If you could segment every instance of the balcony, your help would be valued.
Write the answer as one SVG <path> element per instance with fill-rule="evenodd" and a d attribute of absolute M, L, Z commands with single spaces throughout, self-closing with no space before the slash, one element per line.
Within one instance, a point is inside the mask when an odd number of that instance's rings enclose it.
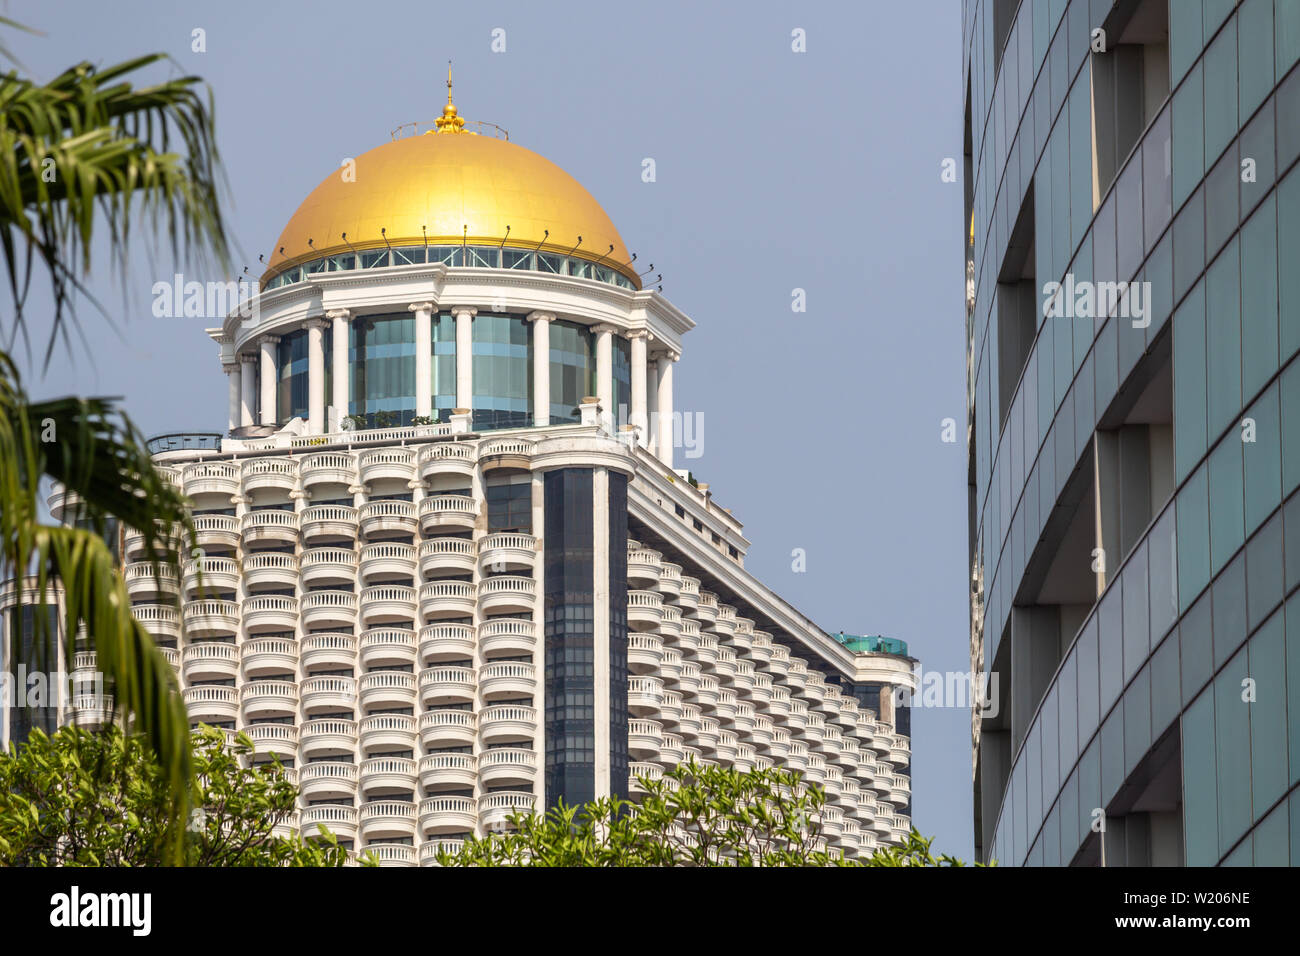
<path fill-rule="evenodd" d="M 752 665 L 749 661 L 737 659 L 736 664 L 737 670 L 733 681 L 737 694 L 747 699 L 754 699 L 756 682 L 756 676 Z"/>
<path fill-rule="evenodd" d="M 355 721 L 339 719 L 317 719 L 305 721 L 302 725 L 299 737 L 301 756 L 304 760 L 317 757 L 349 755 L 353 754 L 356 748 L 358 737 L 358 726 Z M 304 698 L 307 690 L 304 683 Z"/>
<path fill-rule="evenodd" d="M 530 748 L 512 747 L 489 748 L 478 755 L 479 776 L 484 786 L 515 786 L 521 788 L 530 788 L 537 775 L 537 753 Z"/>
<path fill-rule="evenodd" d="M 130 563 L 124 566 L 123 571 L 127 592 L 131 600 L 164 599 L 175 597 L 179 591 L 176 568 L 161 564 L 155 566 L 148 561 Z M 213 561 L 228 559 L 207 559 Z"/>
<path fill-rule="evenodd" d="M 254 755 L 261 756 L 274 755 L 283 759 L 296 757 L 298 749 L 299 728 L 292 724 L 257 724 L 245 727 L 244 731 L 254 743 Z"/>
<path fill-rule="evenodd" d="M 783 645 L 773 643 L 771 660 L 766 663 L 767 671 L 774 680 L 785 680 L 788 675 L 791 657 L 789 649 Z"/>
<path fill-rule="evenodd" d="M 278 595 L 256 595 L 244 599 L 243 605 L 243 619 L 245 628 L 250 634 L 272 632 L 276 633 L 291 632 L 296 628 L 298 616 L 298 600 L 293 597 Z"/>
<path fill-rule="evenodd" d="M 700 728 L 696 737 L 698 746 L 707 753 L 715 753 L 720 739 L 720 725 L 716 719 L 701 715 L 700 722 Z"/>
<path fill-rule="evenodd" d="M 485 663 L 479 670 L 479 687 L 484 699 L 489 701 L 532 696 L 536 691 L 535 666 L 529 662 L 507 661 Z"/>
<path fill-rule="evenodd" d="M 529 706 L 513 704 L 497 704 L 484 707 L 479 719 L 484 745 L 511 743 L 531 742 L 537 736 L 536 709 Z"/>
<path fill-rule="evenodd" d="M 792 749 L 792 741 L 788 731 L 771 725 L 772 739 L 767 751 L 775 763 L 781 764 L 785 763 L 789 757 Z"/>
<path fill-rule="evenodd" d="M 682 576 L 676 602 L 682 609 L 684 614 L 693 615 L 698 607 L 700 588 L 699 580 L 689 576 Z"/>
<path fill-rule="evenodd" d="M 631 762 L 629 766 L 629 789 L 631 796 L 643 795 L 649 792 L 643 783 L 643 779 L 653 782 L 657 782 L 663 778 L 664 768 L 655 763 L 643 762 Z"/>
<path fill-rule="evenodd" d="M 828 803 L 821 808 L 821 823 L 822 831 L 828 842 L 833 846 L 840 845 L 844 827 L 843 813 L 839 808 Z"/>
<path fill-rule="evenodd" d="M 843 695 L 840 700 L 838 712 L 830 718 L 846 732 L 851 733 L 855 732 L 860 710 L 858 702 L 852 695 Z"/>
<path fill-rule="evenodd" d="M 405 488 L 415 477 L 416 465 L 416 455 L 413 450 L 406 448 L 384 448 L 361 452 L 358 463 L 361 483 L 367 485 L 373 485 L 383 482 L 398 483 Z"/>
<path fill-rule="evenodd" d="M 805 736 L 814 744 L 819 744 L 823 738 L 825 729 L 824 721 L 820 714 L 810 711 L 808 715 L 807 725 L 804 731 Z"/>
<path fill-rule="evenodd" d="M 299 770 L 299 790 L 303 800 L 340 799 L 355 796 L 358 782 L 358 767 L 353 763 L 326 761 L 305 764 Z M 303 813 L 309 813 L 313 808 L 308 807 Z"/>
<path fill-rule="evenodd" d="M 212 595 L 235 593 L 240 582 L 239 566 L 235 560 L 225 557 L 204 557 L 185 562 L 183 569 L 183 581 L 186 597 L 196 599 Z M 133 580 L 132 569 L 139 567 L 149 568 L 147 563 L 127 565 L 127 579 L 128 591 L 132 597 L 143 597 L 153 585 L 143 580 Z M 172 577 L 169 569 L 164 575 L 163 589 L 154 593 L 175 594 L 175 580 L 170 580 L 170 588 L 166 579 Z M 152 578 L 152 570 L 138 572 L 142 578 Z M 140 594 L 132 589 L 133 583 L 142 590 Z"/>
<path fill-rule="evenodd" d="M 367 669 L 405 665 L 414 666 L 417 659 L 416 637 L 414 631 L 395 628 L 380 628 L 367 631 L 361 635 L 360 643 L 361 666 Z M 365 597 L 363 592 L 363 614 L 365 605 Z"/>
<path fill-rule="evenodd" d="M 426 578 L 435 578 L 456 575 L 471 575 L 475 568 L 475 546 L 472 539 L 453 537 L 440 537 L 427 540 L 421 543 L 419 550 L 420 572 Z"/>
<path fill-rule="evenodd" d="M 301 460 L 300 469 L 301 485 L 304 490 L 311 491 L 315 486 L 336 485 L 346 488 L 357 484 L 357 474 L 354 456 L 350 453 L 338 452 L 323 452 L 304 456 Z"/>
<path fill-rule="evenodd" d="M 440 494 L 427 497 L 420 502 L 419 513 L 421 526 L 426 537 L 434 537 L 442 534 L 473 529 L 478 518 L 479 508 L 478 504 L 472 496 L 448 494 Z"/>
<path fill-rule="evenodd" d="M 701 726 L 701 709 L 696 705 L 682 702 L 681 711 L 677 723 L 677 729 L 684 739 L 694 744 L 698 744 L 698 739 Z"/>
<path fill-rule="evenodd" d="M 417 722 L 414 716 L 400 714 L 376 714 L 365 717 L 359 724 L 360 742 L 362 753 L 369 753 L 374 751 L 415 750 Z"/>
<path fill-rule="evenodd" d="M 455 789 L 472 789 L 476 781 L 476 768 L 474 755 L 467 753 L 439 753 L 427 755 L 421 759 L 419 767 L 420 783 L 430 795 L 438 790 Z"/>
<path fill-rule="evenodd" d="M 480 821 L 485 829 L 496 831 L 510 828 L 509 818 L 516 813 L 531 814 L 534 804 L 534 796 L 531 792 L 502 791 L 485 794 L 479 798 L 478 805 Z"/>
<path fill-rule="evenodd" d="M 397 793 L 414 793 L 417 782 L 417 764 L 413 759 L 383 756 L 364 760 L 360 769 L 360 783 L 362 791 L 367 794 L 391 795 Z"/>
<path fill-rule="evenodd" d="M 707 674 L 701 674 L 699 678 L 699 685 L 695 693 L 696 700 L 704 707 L 711 710 L 715 707 L 720 697 L 720 689 L 717 679 Z"/>
<path fill-rule="evenodd" d="M 287 494 L 297 489 L 299 461 L 295 458 L 281 457 L 264 457 L 248 461 L 243 465 L 242 491 L 245 496 L 250 496 L 261 490 L 274 490 Z"/>
<path fill-rule="evenodd" d="M 718 759 L 725 764 L 734 764 L 738 756 L 739 741 L 737 735 L 731 731 L 723 729 L 719 731 L 716 749 Z"/>
<path fill-rule="evenodd" d="M 228 506 L 231 498 L 239 494 L 239 466 L 233 462 L 220 461 L 218 462 L 200 462 L 187 465 L 181 471 L 181 483 L 185 496 L 196 502 L 201 502 L 204 496 L 215 496 L 223 499 L 221 504 Z"/>
<path fill-rule="evenodd" d="M 536 645 L 535 626 L 532 621 L 512 618 L 502 618 L 483 622 L 478 627 L 478 636 L 480 652 L 487 658 L 506 656 L 520 656 L 533 653 Z"/>
<path fill-rule="evenodd" d="M 861 761 L 861 751 L 856 738 L 845 738 L 838 754 L 834 755 L 833 760 L 847 773 L 852 773 Z"/>
<path fill-rule="evenodd" d="M 479 610 L 482 615 L 500 614 L 531 613 L 535 605 L 536 581 L 532 578 L 510 575 L 501 575 L 485 578 L 479 583 L 478 590 Z"/>
<path fill-rule="evenodd" d="M 357 681 L 349 677 L 327 676 L 325 677 L 308 677 L 301 682 L 301 699 L 304 712 L 308 714 L 325 712 L 354 711 L 357 703 Z"/>
<path fill-rule="evenodd" d="M 181 692 L 191 721 L 207 723 L 233 722 L 239 713 L 237 693 L 234 687 L 215 685 L 201 685 L 186 688 Z"/>
<path fill-rule="evenodd" d="M 652 633 L 633 633 L 628 635 L 628 668 L 632 674 L 649 674 L 658 671 L 664 655 L 664 650 L 660 637 Z"/>
<path fill-rule="evenodd" d="M 438 854 L 441 849 L 452 855 L 458 853 L 464 844 L 464 840 L 453 838 L 439 840 L 432 840 L 422 843 L 419 848 L 420 866 L 425 867 L 439 866 L 438 859 Z"/>
<path fill-rule="evenodd" d="M 662 749 L 664 742 L 664 737 L 662 724 L 656 721 L 639 718 L 631 718 L 628 724 L 629 730 L 628 743 L 629 751 L 635 759 L 655 759 Z"/>
<path fill-rule="evenodd" d="M 749 772 L 755 768 L 757 756 L 754 746 L 744 743 L 738 743 L 736 750 L 736 754 L 733 760 L 733 765 L 735 769 L 741 772 Z"/>
<path fill-rule="evenodd" d="M 303 636 L 301 647 L 301 660 L 304 671 L 353 669 L 357 654 L 357 642 L 355 636 L 348 634 L 333 634 L 317 633 Z"/>
<path fill-rule="evenodd" d="M 515 571 L 526 571 L 531 574 L 535 565 L 537 540 L 533 535 L 513 532 L 501 532 L 487 535 L 481 540 L 479 548 L 479 563 L 484 572 L 497 573 Z"/>
<path fill-rule="evenodd" d="M 434 581 L 422 585 L 419 590 L 420 614 L 425 621 L 458 618 L 471 618 L 475 610 L 476 592 L 474 583 L 459 581 Z"/>
<path fill-rule="evenodd" d="M 75 726 L 83 728 L 100 728 L 106 725 L 114 718 L 114 701 L 111 695 L 79 695 L 72 698 L 72 722 Z"/>
<path fill-rule="evenodd" d="M 678 640 L 684 629 L 684 623 L 679 609 L 669 604 L 662 604 L 662 615 L 660 625 L 660 631 L 665 640 L 670 642 Z M 692 649 L 699 644 L 697 640 L 691 644 Z"/>
<path fill-rule="evenodd" d="M 243 684 L 240 690 L 240 696 L 244 719 L 250 721 L 258 719 L 296 716 L 298 704 L 298 685 L 293 681 L 270 680 L 256 680 Z"/>
<path fill-rule="evenodd" d="M 629 629 L 637 631 L 658 630 L 663 617 L 662 596 L 656 592 L 643 590 L 627 590 L 627 612 Z"/>
<path fill-rule="evenodd" d="M 301 513 L 301 527 L 304 544 L 314 547 L 330 544 L 342 545 L 354 543 L 358 537 L 359 519 L 358 510 L 352 506 L 332 504 L 321 504 L 308 507 Z"/>
<path fill-rule="evenodd" d="M 760 752 L 771 755 L 774 730 L 772 723 L 765 715 L 755 714 L 753 727 L 750 732 L 750 736 L 755 746 Z"/>
<path fill-rule="evenodd" d="M 304 586 L 311 588 L 334 586 L 350 586 L 355 583 L 358 560 L 355 551 L 348 547 L 318 547 L 304 550 L 301 557 L 301 576 Z M 293 557 L 286 555 L 269 555 L 257 555 L 258 561 L 263 557 Z M 281 578 L 269 579 L 268 583 L 282 584 Z M 247 569 L 252 558 L 245 558 L 245 565 Z M 289 581 L 290 586 L 297 581 Z"/>
<path fill-rule="evenodd" d="M 404 623 L 413 624 L 416 616 L 416 592 L 413 587 L 398 585 L 379 585 L 364 588 L 361 593 L 360 602 L 360 615 L 366 627 L 384 624 Z M 414 644 L 412 639 L 412 661 L 414 650 Z"/>
<path fill-rule="evenodd" d="M 891 734 L 885 739 L 888 746 L 885 756 L 888 761 L 897 767 L 907 767 L 910 763 L 910 741 L 907 736 L 896 734 Z"/>
<path fill-rule="evenodd" d="M 239 607 L 234 601 L 214 600 L 203 600 L 189 603 L 184 606 L 185 633 L 190 638 L 233 637 L 239 632 Z M 133 608 L 134 615 L 145 624 L 146 629 L 157 638 L 161 637 L 143 616 L 145 612 L 156 610 L 148 605 Z M 172 607 L 156 608 L 168 612 L 174 620 L 175 612 Z"/>
<path fill-rule="evenodd" d="M 417 809 L 414 803 L 407 801 L 396 801 L 376 800 L 363 803 L 360 809 L 360 831 L 363 839 L 375 839 L 413 837 L 417 834 Z M 368 848 L 372 851 L 395 848 L 407 851 L 403 856 L 407 865 L 414 865 L 413 847 L 397 844 L 382 845 Z"/>
<path fill-rule="evenodd" d="M 420 672 L 420 697 L 426 707 L 446 706 L 451 704 L 472 703 L 476 700 L 476 684 L 475 673 L 472 667 L 443 665 L 425 669 Z"/>
<path fill-rule="evenodd" d="M 665 727 L 676 727 L 682 716 L 683 704 L 681 694 L 675 691 L 664 690 L 662 696 L 662 702 L 658 709 L 658 718 L 664 723 Z M 646 680 L 651 678 L 632 678 L 636 680 Z"/>
<path fill-rule="evenodd" d="M 791 701 L 788 689 L 779 685 L 772 685 L 771 690 L 771 699 L 768 705 L 768 711 L 773 720 L 781 724 L 787 724 L 790 711 Z"/>
<path fill-rule="evenodd" d="M 717 650 L 717 659 L 714 664 L 714 669 L 720 681 L 725 683 L 734 681 L 738 673 L 738 662 L 734 651 L 730 648 L 718 645 Z"/>
<path fill-rule="evenodd" d="M 476 803 L 472 797 L 456 796 L 436 796 L 425 799 L 420 803 L 419 816 L 420 827 L 424 834 L 453 833 L 472 831 L 476 829 L 478 818 Z"/>
<path fill-rule="evenodd" d="M 178 620 L 178 615 L 174 606 L 162 604 L 163 605 L 138 605 L 131 608 L 132 614 L 158 642 L 174 642 L 179 640 L 181 630 Z M 235 633 L 231 631 L 222 633 Z"/>
<path fill-rule="evenodd" d="M 799 658 L 790 658 L 789 671 L 785 678 L 785 682 L 794 694 L 801 694 L 805 690 L 808 672 L 807 663 Z"/>
<path fill-rule="evenodd" d="M 233 680 L 238 676 L 239 670 L 240 650 L 235 644 L 222 641 L 195 641 L 186 646 L 182 653 L 182 672 L 185 682 L 189 684 L 198 681 Z"/>
<path fill-rule="evenodd" d="M 246 641 L 242 646 L 241 657 L 244 675 L 249 678 L 267 674 L 296 673 L 298 662 L 298 643 L 291 639 L 277 638 L 259 638 Z"/>
<path fill-rule="evenodd" d="M 696 661 L 705 669 L 712 672 L 716 672 L 719 653 L 719 646 L 715 635 L 700 633 L 697 638 L 693 651 Z M 725 676 L 734 675 L 734 666 L 732 666 Z"/>
<path fill-rule="evenodd" d="M 420 716 L 419 723 L 421 739 L 426 749 L 435 749 L 470 746 L 474 743 L 477 733 L 478 715 L 466 710 L 445 709 L 428 711 Z"/>
<path fill-rule="evenodd" d="M 402 579 L 408 582 L 415 578 L 417 549 L 411 544 L 384 542 L 369 544 L 362 548 L 360 556 L 360 572 L 363 582 L 370 584 Z"/>
<path fill-rule="evenodd" d="M 341 841 L 354 841 L 357 835 L 358 825 L 358 811 L 354 807 L 335 805 L 325 805 L 304 808 L 300 814 L 301 834 L 304 840 L 321 836 L 320 829 L 322 826 Z"/>
<path fill-rule="evenodd" d="M 360 510 L 360 527 L 368 540 L 397 537 L 413 537 L 417 531 L 416 508 L 412 502 L 401 500 L 381 500 L 365 503 Z"/>
<path fill-rule="evenodd" d="M 640 676 L 633 676 L 629 678 L 628 705 L 632 714 L 639 716 L 656 715 L 664 701 L 664 684 L 659 678 Z"/>
<path fill-rule="evenodd" d="M 678 734 L 664 733 L 662 737 L 662 744 L 656 759 L 666 768 L 670 769 L 681 763 L 685 759 L 684 740 Z"/>
<path fill-rule="evenodd" d="M 820 672 L 809 670 L 807 676 L 803 694 L 804 699 L 811 705 L 819 705 L 823 702 L 826 691 L 825 678 Z"/>
<path fill-rule="evenodd" d="M 363 675 L 358 683 L 360 705 L 366 711 L 414 707 L 416 696 L 415 675 L 398 671 L 379 671 Z"/>
<path fill-rule="evenodd" d="M 678 650 L 667 646 L 663 651 L 658 672 L 659 678 L 669 687 L 676 687 L 681 675 L 682 663 L 682 657 Z M 633 636 L 629 635 L 629 644 Z"/>
<path fill-rule="evenodd" d="M 196 544 L 203 549 L 221 551 L 234 551 L 238 546 L 240 537 L 239 530 L 239 518 L 227 515 L 200 515 L 193 517 L 196 535 Z M 128 535 L 128 551 L 131 551 Z"/>
<path fill-rule="evenodd" d="M 476 460 L 476 452 L 474 446 L 466 443 L 452 442 L 441 442 L 423 448 L 419 455 L 418 462 L 421 478 L 427 480 L 446 475 L 470 478 L 474 472 Z"/>
<path fill-rule="evenodd" d="M 700 687 L 701 676 L 699 666 L 691 661 L 683 661 L 679 675 L 674 689 L 682 693 L 684 697 L 694 700 Z"/>
<path fill-rule="evenodd" d="M 805 772 L 805 780 L 810 783 L 820 786 L 824 786 L 826 778 L 825 769 L 825 762 L 822 756 L 816 753 L 809 753 L 808 758 L 808 765 Z"/>
<path fill-rule="evenodd" d="M 756 715 L 752 704 L 742 700 L 737 700 L 735 716 L 733 723 L 738 736 L 744 738 L 752 731 Z"/>
<path fill-rule="evenodd" d="M 486 440 L 480 444 L 478 454 L 480 466 L 485 473 L 495 469 L 518 469 L 527 470 L 530 466 L 530 458 L 534 450 L 534 443 L 528 440 L 519 438 L 497 438 Z"/>
<path fill-rule="evenodd" d="M 714 706 L 714 710 L 721 724 L 726 727 L 734 727 L 737 707 L 737 699 L 734 691 L 719 686 L 718 698 Z"/>
<path fill-rule="evenodd" d="M 662 572 L 662 553 L 647 548 L 630 548 L 627 554 L 627 577 L 629 586 L 648 589 L 657 588 Z"/>
<path fill-rule="evenodd" d="M 771 679 L 768 675 L 761 673 L 754 673 L 754 685 L 751 696 L 757 710 L 764 711 L 768 710 L 772 697 L 773 687 Z"/>
<path fill-rule="evenodd" d="M 246 512 L 241 519 L 242 538 L 245 548 L 257 545 L 272 545 L 276 546 L 297 543 L 300 525 L 300 514 L 286 510 L 261 509 Z"/>
<path fill-rule="evenodd" d="M 835 724 L 827 723 L 824 728 L 820 749 L 827 758 L 833 759 L 839 754 L 842 748 L 842 732 Z"/>
<path fill-rule="evenodd" d="M 825 775 L 824 788 L 829 799 L 838 800 L 843 790 L 843 774 L 840 768 L 827 764 L 824 768 Z"/>
<path fill-rule="evenodd" d="M 759 668 L 766 668 L 772 658 L 773 646 L 771 635 L 760 631 L 755 631 L 750 635 L 751 639 L 749 650 L 749 657 Z"/>
<path fill-rule="evenodd" d="M 353 592 L 337 590 L 318 590 L 306 593 L 302 598 L 300 608 L 303 627 L 308 630 L 319 630 L 327 628 L 351 628 L 355 626 L 357 615 L 357 595 Z"/>
<path fill-rule="evenodd" d="M 808 763 L 808 752 L 807 747 L 803 742 L 796 740 L 791 740 L 788 744 L 787 752 L 784 756 L 782 761 L 786 769 L 801 772 L 806 771 Z"/>
<path fill-rule="evenodd" d="M 471 625 L 450 623 L 426 625 L 419 631 L 419 658 L 421 663 L 427 665 L 452 660 L 464 660 L 472 657 L 475 645 L 474 638 L 474 629 Z"/>
<path fill-rule="evenodd" d="M 715 626 L 718 616 L 718 604 L 716 595 L 706 591 L 699 591 L 698 602 L 694 610 L 694 616 L 700 623 L 702 628 Z"/>

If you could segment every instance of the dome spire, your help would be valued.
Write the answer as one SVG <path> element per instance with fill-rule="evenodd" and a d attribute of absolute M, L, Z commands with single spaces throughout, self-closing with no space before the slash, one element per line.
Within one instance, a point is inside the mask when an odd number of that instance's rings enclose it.
<path fill-rule="evenodd" d="M 465 119 L 458 115 L 457 109 L 453 102 L 452 91 L 451 60 L 448 64 L 447 93 L 447 102 L 443 109 L 442 115 L 435 120 L 435 125 L 438 133 L 459 133 L 464 132 Z"/>

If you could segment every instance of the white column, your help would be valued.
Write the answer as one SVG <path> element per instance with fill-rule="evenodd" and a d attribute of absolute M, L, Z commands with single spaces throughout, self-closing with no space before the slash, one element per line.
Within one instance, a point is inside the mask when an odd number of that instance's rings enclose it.
<path fill-rule="evenodd" d="M 657 396 L 658 412 L 657 432 L 657 453 L 660 460 L 671 470 L 673 466 L 674 414 L 673 385 L 673 365 L 681 357 L 675 351 L 669 351 L 660 355 L 657 363 L 658 381 Z"/>
<path fill-rule="evenodd" d="M 240 380 L 241 393 L 240 422 L 241 427 L 253 425 L 255 420 L 256 398 L 256 356 L 248 353 L 244 353 L 239 356 L 242 369 Z"/>
<path fill-rule="evenodd" d="M 601 420 L 606 430 L 612 433 L 617 412 L 613 405 L 612 344 L 612 336 L 616 329 L 610 325 L 598 325 L 592 328 L 596 336 L 597 396 L 601 409 Z"/>
<path fill-rule="evenodd" d="M 350 343 L 350 309 L 339 309 L 326 312 L 326 318 L 332 321 L 332 394 L 331 403 L 337 411 L 338 422 L 340 426 L 349 413 L 349 374 L 348 351 Z"/>
<path fill-rule="evenodd" d="M 657 357 L 653 354 L 649 354 L 647 360 L 647 377 L 646 381 L 647 401 L 647 414 L 648 426 L 645 437 L 645 445 L 652 455 L 656 453 L 658 438 L 658 384 Z"/>
<path fill-rule="evenodd" d="M 549 410 L 551 398 L 550 374 L 549 326 L 556 316 L 546 312 L 536 311 L 528 314 L 527 319 L 533 323 L 534 376 L 533 403 L 533 426 L 549 426 Z"/>
<path fill-rule="evenodd" d="M 328 323 L 323 319 L 313 319 L 304 324 L 308 332 L 308 434 L 318 435 L 325 433 L 325 399 L 324 388 L 325 370 L 323 336 L 323 331 Z"/>
<path fill-rule="evenodd" d="M 223 364 L 223 370 L 228 377 L 228 431 L 232 431 L 241 425 L 241 366 L 238 362 L 230 364 Z"/>
<path fill-rule="evenodd" d="M 260 372 L 261 410 L 260 420 L 263 425 L 277 425 L 276 411 L 277 377 L 277 346 L 280 340 L 278 336 L 267 335 L 261 338 L 261 368 Z"/>
<path fill-rule="evenodd" d="M 472 408 L 472 398 L 473 394 L 472 379 L 473 362 L 472 357 L 472 321 L 477 312 L 476 308 L 462 307 L 453 307 L 451 311 L 456 320 L 456 394 L 457 408 L 469 412 Z"/>
<path fill-rule="evenodd" d="M 642 329 L 626 332 L 631 344 L 630 351 L 631 372 L 630 376 L 631 392 L 631 402 L 630 423 L 639 430 L 638 443 L 644 447 L 647 443 L 647 397 L 646 384 L 647 344 L 648 332 Z"/>
<path fill-rule="evenodd" d="M 431 417 L 432 409 L 432 338 L 431 317 L 434 303 L 426 301 L 408 305 L 408 311 L 414 313 L 415 321 L 415 363 L 416 409 L 415 413 L 417 417 Z"/>

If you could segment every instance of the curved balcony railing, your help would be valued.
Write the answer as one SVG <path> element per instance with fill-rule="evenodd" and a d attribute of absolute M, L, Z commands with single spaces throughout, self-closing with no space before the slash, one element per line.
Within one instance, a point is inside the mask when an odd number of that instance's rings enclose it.
<path fill-rule="evenodd" d="M 478 627 L 478 639 L 480 652 L 486 657 L 531 654 L 536 646 L 535 626 L 533 621 L 514 618 L 501 618 L 483 622 Z"/>
<path fill-rule="evenodd" d="M 313 542 L 318 544 L 322 542 L 351 542 L 356 540 L 359 526 L 358 509 L 352 506 L 333 504 L 311 505 L 301 513 L 300 525 L 304 542 Z"/>
<path fill-rule="evenodd" d="M 430 665 L 444 661 L 468 659 L 472 657 L 475 647 L 475 631 L 472 625 L 457 623 L 441 623 L 424 626 L 419 632 L 419 657 L 422 664 Z"/>
<path fill-rule="evenodd" d="M 426 536 L 442 530 L 472 529 L 476 523 L 479 511 L 479 504 L 472 496 L 449 494 L 440 494 L 427 497 L 420 502 L 419 511 L 420 523 Z"/>
<path fill-rule="evenodd" d="M 304 669 L 309 673 L 313 671 L 346 669 L 354 666 L 357 654 L 357 641 L 354 635 L 339 633 L 316 633 L 303 636 L 301 647 L 301 662 Z"/>

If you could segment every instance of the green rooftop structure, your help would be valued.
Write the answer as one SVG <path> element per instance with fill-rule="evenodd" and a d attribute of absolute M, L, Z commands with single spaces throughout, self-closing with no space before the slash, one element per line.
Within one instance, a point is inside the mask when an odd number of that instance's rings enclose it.
<path fill-rule="evenodd" d="M 849 650 L 855 653 L 886 653 L 906 657 L 908 653 L 907 645 L 904 641 L 877 635 L 858 635 L 848 634 L 841 632 L 831 635 Z"/>

